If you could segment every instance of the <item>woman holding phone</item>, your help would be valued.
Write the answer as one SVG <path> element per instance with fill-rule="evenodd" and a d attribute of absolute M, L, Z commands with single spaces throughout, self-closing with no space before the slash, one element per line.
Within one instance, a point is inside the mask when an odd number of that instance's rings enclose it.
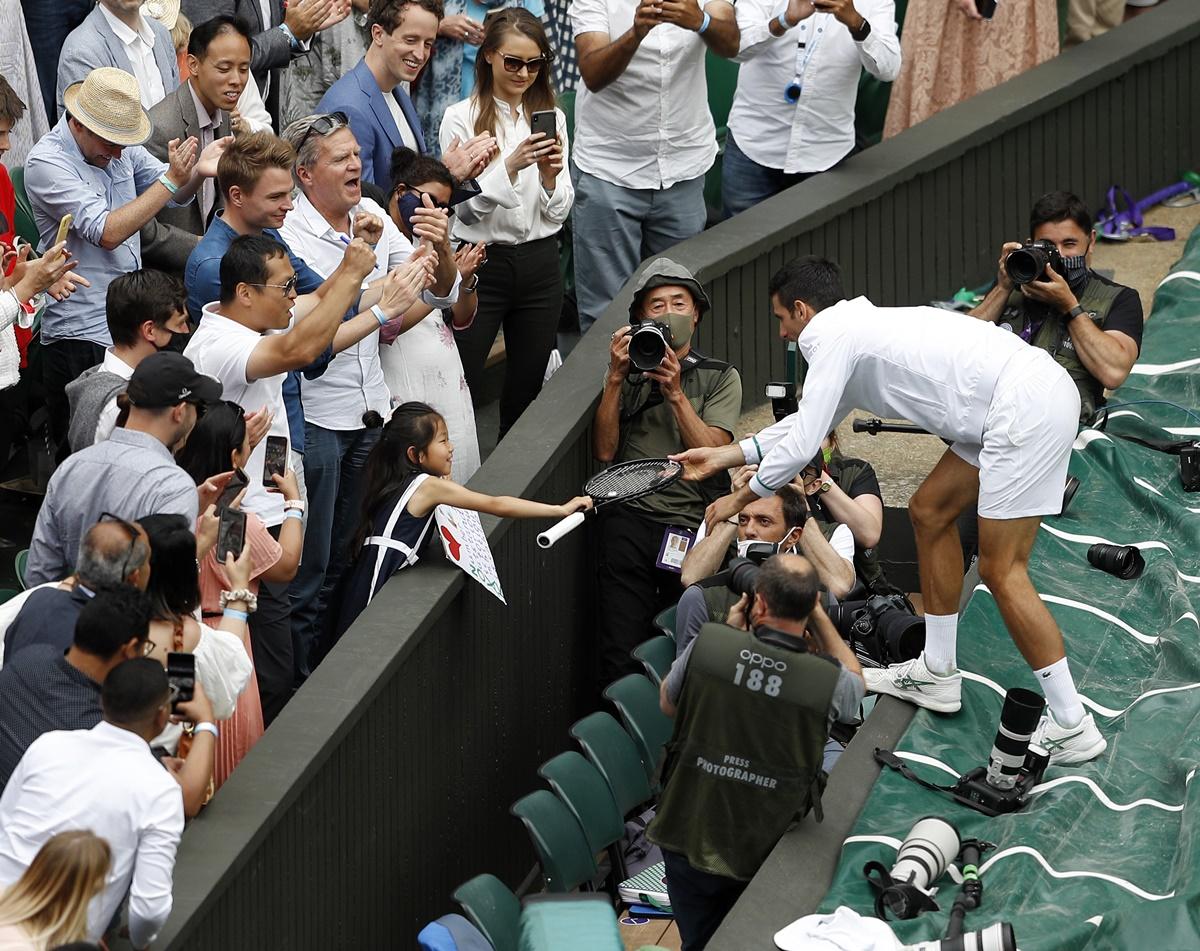
<path fill-rule="evenodd" d="M 472 95 L 447 109 L 439 132 L 442 146 L 486 132 L 495 135 L 501 152 L 477 178 L 481 195 L 456 205 L 455 238 L 487 245 L 487 260 L 478 267 L 478 309 L 471 329 L 456 334 L 468 385 L 478 395 L 485 362 L 499 329 L 503 326 L 506 346 L 505 377 L 500 403 L 500 436 L 504 435 L 540 390 L 554 343 L 564 295 L 558 260 L 558 234 L 573 204 L 574 191 L 566 171 L 568 148 L 564 113 L 556 107 L 550 79 L 551 49 L 542 23 L 526 9 L 509 8 L 489 16 L 476 62 L 476 83 Z"/>

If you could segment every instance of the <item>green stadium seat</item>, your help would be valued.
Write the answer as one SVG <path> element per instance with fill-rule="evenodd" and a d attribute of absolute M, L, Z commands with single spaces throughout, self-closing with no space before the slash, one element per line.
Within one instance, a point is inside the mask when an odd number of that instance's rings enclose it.
<path fill-rule="evenodd" d="M 453 898 L 461 907 L 471 921 L 484 935 L 496 951 L 518 951 L 519 943 L 521 908 L 519 900 L 495 875 L 484 873 L 459 886 L 453 894 Z"/>
<path fill-rule="evenodd" d="M 0 604 L 2 604 L 17 596 L 20 592 L 14 589 L 0 588 Z"/>
<path fill-rule="evenodd" d="M 642 674 L 630 674 L 609 685 L 604 691 L 604 697 L 615 705 L 626 728 L 637 744 L 640 756 L 648 778 L 653 778 L 664 748 L 672 733 L 673 721 L 663 713 L 659 705 L 659 688 Z"/>
<path fill-rule="evenodd" d="M 676 645 L 673 638 L 663 635 L 659 635 L 644 642 L 632 651 L 632 656 L 641 662 L 645 668 L 648 676 L 655 685 L 660 684 L 674 662 L 676 654 Z"/>
<path fill-rule="evenodd" d="M 15 574 L 21 590 L 27 590 L 29 586 L 26 580 L 28 556 L 29 554 L 28 549 L 23 549 L 17 552 L 14 560 Z"/>
<path fill-rule="evenodd" d="M 571 736 L 579 743 L 587 757 L 607 782 L 621 816 L 626 817 L 651 798 L 651 789 L 634 742 L 612 715 L 605 712 L 596 712 L 576 722 L 570 729 Z"/>
<path fill-rule="evenodd" d="M 14 227 L 15 232 L 31 244 L 36 250 L 40 237 L 34 221 L 32 207 L 24 186 L 24 168 L 10 169 L 10 178 L 13 186 L 16 202 L 16 207 Z"/>
<path fill-rule="evenodd" d="M 653 626 L 662 633 L 670 638 L 675 639 L 676 635 L 677 615 L 677 604 L 673 604 L 656 615 L 653 620 Z"/>
<path fill-rule="evenodd" d="M 622 850 L 619 844 L 625 833 L 624 820 L 609 786 L 596 767 L 576 751 L 566 751 L 545 762 L 538 771 L 579 822 L 593 856 L 607 850 L 613 873 L 609 877 L 610 889 L 615 896 L 617 888 L 626 875 Z"/>
<path fill-rule="evenodd" d="M 532 841 L 542 867 L 546 888 L 550 892 L 569 892 L 583 885 L 591 883 L 597 872 L 595 861 L 581 827 L 566 805 L 548 790 L 538 790 L 517 800 L 510 809 L 511 813 L 521 819 Z"/>
<path fill-rule="evenodd" d="M 522 915 L 520 951 L 625 951 L 613 906 L 600 895 L 575 895 L 535 895 L 526 899 Z"/>

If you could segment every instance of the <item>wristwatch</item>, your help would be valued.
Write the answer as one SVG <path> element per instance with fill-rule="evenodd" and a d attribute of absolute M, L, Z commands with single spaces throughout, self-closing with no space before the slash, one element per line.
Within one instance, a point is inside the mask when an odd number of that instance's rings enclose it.
<path fill-rule="evenodd" d="M 832 485 L 832 481 L 822 481 L 822 482 L 818 489 L 818 493 L 824 494 L 830 489 Z"/>
<path fill-rule="evenodd" d="M 465 281 L 460 283 L 460 290 L 469 293 L 475 293 L 479 280 L 478 274 L 476 273 L 469 278 L 470 283 Z"/>
<path fill-rule="evenodd" d="M 850 30 L 853 41 L 861 43 L 871 34 L 871 25 L 869 21 L 864 18 L 859 30 Z"/>
<path fill-rule="evenodd" d="M 1077 304 L 1067 312 L 1064 316 L 1067 321 L 1069 321 L 1085 313 L 1081 305 Z"/>

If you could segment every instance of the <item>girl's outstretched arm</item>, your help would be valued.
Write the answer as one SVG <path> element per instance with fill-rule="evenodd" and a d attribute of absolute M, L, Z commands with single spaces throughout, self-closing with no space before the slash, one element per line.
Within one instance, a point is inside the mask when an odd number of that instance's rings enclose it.
<path fill-rule="evenodd" d="M 561 505 L 554 505 L 508 496 L 492 496 L 470 490 L 448 479 L 428 478 L 420 485 L 408 503 L 408 511 L 415 517 L 423 517 L 439 504 L 443 504 L 509 518 L 561 518 L 577 511 L 584 511 L 592 507 L 592 500 L 587 496 L 576 497 Z"/>

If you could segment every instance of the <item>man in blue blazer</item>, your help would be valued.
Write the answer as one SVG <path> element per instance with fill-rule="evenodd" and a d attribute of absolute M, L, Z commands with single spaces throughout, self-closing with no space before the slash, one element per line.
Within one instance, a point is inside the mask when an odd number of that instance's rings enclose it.
<path fill-rule="evenodd" d="M 444 11 L 442 0 L 373 0 L 370 12 L 371 43 L 362 61 L 329 88 L 318 106 L 317 113 L 343 112 L 361 148 L 362 179 L 386 191 L 390 188 L 391 155 L 396 147 L 406 146 L 420 153 L 426 152 L 425 134 L 411 100 L 401 83 L 412 83 L 429 58 Z M 493 136 L 483 134 L 444 152 L 441 159 L 458 181 L 473 179 L 498 150 Z"/>

